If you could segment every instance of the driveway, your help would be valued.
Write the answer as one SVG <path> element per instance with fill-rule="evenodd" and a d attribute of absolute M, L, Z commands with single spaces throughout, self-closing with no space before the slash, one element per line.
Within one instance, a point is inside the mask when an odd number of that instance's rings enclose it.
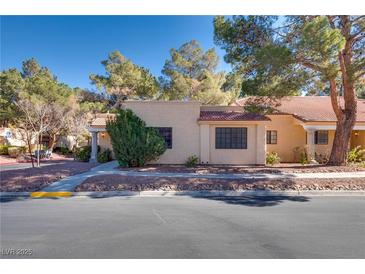
<path fill-rule="evenodd" d="M 27 258 L 365 258 L 365 199 L 360 197 L 297 197 L 278 196 L 273 197 L 205 198 L 181 197 L 161 197 L 157 198 L 123 197 L 104 198 L 78 197 L 66 199 L 36 199 L 9 201 L 1 202 L 1 249 L 32 249 L 33 254 Z"/>

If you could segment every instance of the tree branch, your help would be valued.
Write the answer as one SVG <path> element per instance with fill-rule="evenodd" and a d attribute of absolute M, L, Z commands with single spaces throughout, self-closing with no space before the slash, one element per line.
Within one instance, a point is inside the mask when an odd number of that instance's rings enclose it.
<path fill-rule="evenodd" d="M 329 21 L 331 28 L 335 29 L 336 27 L 334 21 L 334 16 L 328 15 L 327 17 Z"/>
<path fill-rule="evenodd" d="M 339 122 L 341 119 L 342 121 L 343 111 L 339 104 L 338 97 L 337 89 L 336 85 L 336 81 L 333 77 L 331 80 L 330 78 L 330 95 L 332 107 Z"/>
<path fill-rule="evenodd" d="M 316 71 L 318 72 L 322 72 L 322 68 L 318 65 L 313 64 L 308 61 L 303 59 L 304 58 L 298 57 L 296 61 L 306 67 Z"/>

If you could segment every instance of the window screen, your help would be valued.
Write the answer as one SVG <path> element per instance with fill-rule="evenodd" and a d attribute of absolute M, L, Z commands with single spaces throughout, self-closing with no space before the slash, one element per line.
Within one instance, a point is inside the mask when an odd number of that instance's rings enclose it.
<path fill-rule="evenodd" d="M 225 127 L 223 128 L 218 128 L 218 126 L 215 130 L 216 136 L 215 148 L 218 149 L 247 149 L 247 128 L 229 128 Z"/>

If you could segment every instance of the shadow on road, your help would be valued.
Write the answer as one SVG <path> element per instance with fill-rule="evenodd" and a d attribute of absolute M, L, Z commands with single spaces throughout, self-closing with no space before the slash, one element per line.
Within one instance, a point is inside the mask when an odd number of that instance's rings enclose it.
<path fill-rule="evenodd" d="M 287 201 L 294 202 L 306 202 L 311 201 L 309 197 L 302 196 L 276 195 L 250 195 L 248 194 L 240 196 L 225 196 L 221 195 L 211 196 L 201 196 L 193 194 L 190 192 L 183 192 L 180 194 L 176 195 L 176 197 L 190 197 L 196 199 L 204 199 L 222 202 L 229 204 L 238 205 L 248 206 L 253 207 L 262 207 L 275 206 Z M 96 193 L 90 193 L 84 196 L 93 199 L 102 199 L 115 197 L 128 198 L 138 195 L 137 192 L 123 193 L 94 192 Z M 16 201 L 25 201 L 31 199 L 35 199 L 28 197 L 0 197 L 0 203 L 6 203 Z M 63 199 L 67 199 L 69 198 L 47 197 L 43 197 L 39 199 L 50 199 L 54 200 Z"/>
<path fill-rule="evenodd" d="M 48 199 L 55 200 L 62 199 L 64 198 L 54 197 L 45 197 L 39 198 L 23 197 L 18 197 L 12 196 L 14 197 L 8 196 L 4 196 L 6 197 L 0 197 L 0 203 L 6 203 L 16 201 L 23 201 L 35 199 Z"/>
<path fill-rule="evenodd" d="M 286 201 L 297 202 L 309 202 L 310 198 L 303 196 L 290 196 L 286 195 L 268 196 L 262 196 L 246 195 L 244 196 L 234 197 L 214 196 L 208 197 L 190 196 L 194 198 L 206 199 L 223 202 L 228 204 L 239 205 L 254 207 L 260 207 L 275 206 L 280 204 Z"/>
<path fill-rule="evenodd" d="M 87 194 L 86 197 L 94 199 L 100 199 L 116 197 L 129 198 L 133 197 L 134 196 L 138 196 L 138 192 L 132 191 L 127 193 L 123 193 L 123 194 L 117 192 L 113 192 L 109 193 L 107 191 L 105 192 L 96 192 Z"/>

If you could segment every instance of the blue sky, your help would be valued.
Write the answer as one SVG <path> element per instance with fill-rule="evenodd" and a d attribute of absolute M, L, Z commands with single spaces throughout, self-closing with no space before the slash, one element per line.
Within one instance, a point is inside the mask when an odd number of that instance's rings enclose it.
<path fill-rule="evenodd" d="M 22 61 L 28 58 L 35 57 L 42 66 L 46 66 L 57 76 L 59 80 L 73 87 L 94 88 L 91 84 L 88 77 L 90 73 L 105 73 L 100 61 L 106 59 L 108 53 L 114 50 L 118 50 L 124 55 L 135 63 L 150 69 L 155 76 L 159 76 L 164 63 L 169 56 L 169 50 L 180 46 L 184 43 L 193 39 L 197 40 L 205 50 L 214 47 L 212 16 L 5 16 L 1 16 L 1 70 L 15 67 L 20 69 Z M 230 66 L 223 61 L 224 52 L 216 47 L 220 60 L 220 70 L 230 71 Z"/>

